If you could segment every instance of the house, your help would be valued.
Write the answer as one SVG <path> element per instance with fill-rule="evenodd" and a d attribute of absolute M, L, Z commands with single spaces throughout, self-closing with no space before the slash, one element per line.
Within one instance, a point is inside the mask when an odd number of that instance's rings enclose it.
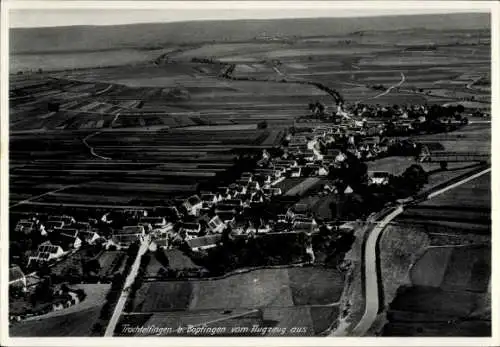
<path fill-rule="evenodd" d="M 312 218 L 300 218 L 293 221 L 292 227 L 293 231 L 298 232 L 312 232 L 317 231 L 318 227 L 316 221 Z"/>
<path fill-rule="evenodd" d="M 184 201 L 182 205 L 185 209 L 189 215 L 198 216 L 200 211 L 202 207 L 202 201 L 198 195 L 192 195 Z"/>
<path fill-rule="evenodd" d="M 141 224 L 136 226 L 126 226 L 121 229 L 114 232 L 111 239 L 112 243 L 121 248 L 130 246 L 133 243 L 138 241 L 141 242 L 145 236 L 145 228 Z"/>
<path fill-rule="evenodd" d="M 26 291 L 27 284 L 25 275 L 22 271 L 19 266 L 15 265 L 14 265 L 9 268 L 9 287 L 18 288 L 22 290 L 22 291 Z"/>
<path fill-rule="evenodd" d="M 221 197 L 215 194 L 209 193 L 205 193 L 207 194 L 202 194 L 201 197 L 200 197 L 204 204 L 208 205 L 210 207 L 217 203 L 221 200 Z"/>
<path fill-rule="evenodd" d="M 76 223 L 76 219 L 71 216 L 65 215 L 53 215 L 48 217 L 48 221 L 61 221 L 65 223 L 65 225 Z"/>
<path fill-rule="evenodd" d="M 222 232 L 225 228 L 226 227 L 224 223 L 220 218 L 218 215 L 214 215 L 207 223 L 209 231 L 212 233 L 222 233 Z"/>
<path fill-rule="evenodd" d="M 230 205 L 225 203 L 220 203 L 216 205 L 215 212 L 216 214 L 230 212 L 234 214 L 236 214 L 238 211 L 238 207 L 234 205 Z"/>
<path fill-rule="evenodd" d="M 201 225 L 200 223 L 192 222 L 184 222 L 179 230 L 179 234 L 181 234 L 181 236 L 187 240 L 191 239 L 192 238 L 198 237 L 201 231 Z"/>
<path fill-rule="evenodd" d="M 298 164 L 296 160 L 292 159 L 277 159 L 275 163 L 276 165 L 280 165 L 288 167 L 294 167 L 298 166 Z"/>
<path fill-rule="evenodd" d="M 295 167 L 291 169 L 290 173 L 290 177 L 301 177 L 302 169 L 301 167 Z"/>
<path fill-rule="evenodd" d="M 247 192 L 253 193 L 254 192 L 260 191 L 261 188 L 259 183 L 255 181 L 253 181 L 249 183 L 247 187 Z"/>
<path fill-rule="evenodd" d="M 50 232 L 59 231 L 63 229 L 65 225 L 66 224 L 62 221 L 49 221 L 44 224 L 45 228 L 46 231 L 50 233 Z"/>
<path fill-rule="evenodd" d="M 31 221 L 26 219 L 22 219 L 16 224 L 15 231 L 16 232 L 21 232 L 25 234 L 29 234 L 33 232 L 36 228 L 34 221 Z"/>
<path fill-rule="evenodd" d="M 217 193 L 220 197 L 219 201 L 220 200 L 224 199 L 228 199 L 232 198 L 231 192 L 229 188 L 230 187 L 218 187 L 216 190 Z"/>
<path fill-rule="evenodd" d="M 263 203 L 264 201 L 263 194 L 261 193 L 257 194 L 253 194 L 250 200 L 250 203 L 253 204 Z"/>
<path fill-rule="evenodd" d="M 232 211 L 228 211 L 226 212 L 221 212 L 217 213 L 217 214 L 222 222 L 223 222 L 227 225 L 231 225 L 235 223 L 235 215 L 237 214 Z"/>
<path fill-rule="evenodd" d="M 66 253 L 59 245 L 55 245 L 50 242 L 51 241 L 47 241 L 39 245 L 36 255 L 29 257 L 28 266 L 33 262 L 46 262 L 55 259 L 59 258 Z"/>
<path fill-rule="evenodd" d="M 203 202 L 200 211 L 200 215 L 204 215 L 210 213 L 214 207 L 214 205 L 212 205 L 206 202 Z"/>
<path fill-rule="evenodd" d="M 282 195 L 282 191 L 281 188 L 273 187 L 268 187 L 263 189 L 263 192 L 265 196 L 277 196 Z"/>
<path fill-rule="evenodd" d="M 233 197 L 237 195 L 246 194 L 247 191 L 246 184 L 242 184 L 234 183 L 229 186 L 232 198 Z"/>
<path fill-rule="evenodd" d="M 91 228 L 90 223 L 88 222 L 77 222 L 72 225 L 72 228 L 74 228 L 78 230 L 90 230 Z"/>
<path fill-rule="evenodd" d="M 59 234 L 50 234 L 50 240 L 51 244 L 58 246 L 59 246 L 66 252 L 70 251 L 73 249 L 77 249 L 81 247 L 81 239 L 75 235 L 61 233 Z"/>
<path fill-rule="evenodd" d="M 242 199 L 227 199 L 223 201 L 223 204 L 230 205 L 238 208 L 242 208 L 244 204 Z"/>
<path fill-rule="evenodd" d="M 317 172 L 318 176 L 328 176 L 329 172 L 328 168 L 324 166 L 320 166 Z"/>
<path fill-rule="evenodd" d="M 78 233 L 78 231 L 76 229 L 72 228 L 62 228 L 59 232 L 59 234 L 62 234 L 73 237 L 77 237 Z"/>
<path fill-rule="evenodd" d="M 222 240 L 222 236 L 220 234 L 216 234 L 214 235 L 208 235 L 201 237 L 194 238 L 187 240 L 186 240 L 189 247 L 194 251 L 198 251 L 200 250 L 212 248 L 217 246 Z"/>
<path fill-rule="evenodd" d="M 163 217 L 144 217 L 139 221 L 142 223 L 146 223 L 151 225 L 154 229 L 161 228 L 167 225 L 167 222 L 165 218 Z"/>
<path fill-rule="evenodd" d="M 241 178 L 242 180 L 246 180 L 247 182 L 251 182 L 253 179 L 253 174 L 249 172 L 244 172 L 243 174 L 242 172 Z"/>
<path fill-rule="evenodd" d="M 256 180 L 254 181 L 260 182 L 260 183 L 265 185 L 267 184 L 271 184 L 273 181 L 273 177 L 270 176 L 272 175 L 266 174 L 261 173 L 261 174 L 256 175 L 254 179 Z"/>
<path fill-rule="evenodd" d="M 385 185 L 389 183 L 389 181 L 390 173 L 385 171 L 370 171 L 372 172 L 368 172 L 369 180 L 369 184 L 378 185 Z"/>
<path fill-rule="evenodd" d="M 99 238 L 100 240 L 100 236 L 96 231 L 92 230 L 80 230 L 77 235 L 80 240 L 84 241 L 89 244 L 94 244 Z"/>

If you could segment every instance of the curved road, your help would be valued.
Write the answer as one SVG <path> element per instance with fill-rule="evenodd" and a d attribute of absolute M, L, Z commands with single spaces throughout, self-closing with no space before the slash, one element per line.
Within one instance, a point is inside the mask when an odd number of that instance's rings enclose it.
<path fill-rule="evenodd" d="M 101 132 L 95 132 L 85 137 L 82 141 L 85 146 L 89 149 L 90 149 L 90 153 L 94 156 L 100 159 L 107 160 L 111 160 L 111 158 L 98 155 L 95 151 L 93 147 L 88 144 L 87 140 L 94 136 L 98 135 Z M 116 118 L 118 115 L 114 118 L 116 119 Z"/>
<path fill-rule="evenodd" d="M 388 224 L 395 218 L 404 211 L 404 203 L 398 206 L 389 208 L 379 213 L 367 221 L 376 224 L 368 236 L 363 253 L 365 266 L 365 311 L 361 319 L 351 333 L 352 336 L 364 336 L 372 325 L 378 315 L 379 308 L 382 303 L 379 303 L 379 291 L 384 289 L 378 286 L 379 282 L 378 278 L 377 263 L 377 246 L 379 238 Z M 426 199 L 431 199 L 461 185 L 466 183 L 487 173 L 491 172 L 491 167 L 488 168 L 433 192 L 427 195 Z"/>

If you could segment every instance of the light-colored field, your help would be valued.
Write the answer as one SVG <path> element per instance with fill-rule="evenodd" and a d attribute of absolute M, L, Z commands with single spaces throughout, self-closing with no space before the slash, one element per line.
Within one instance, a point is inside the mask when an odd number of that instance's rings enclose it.
<path fill-rule="evenodd" d="M 12 56 L 9 61 L 9 68 L 10 72 L 36 70 L 40 68 L 46 71 L 57 71 L 64 70 L 112 66 L 117 66 L 145 62 L 152 60 L 156 57 L 171 50 L 154 50 L 150 51 L 144 50 L 122 49 L 124 50 L 71 53 L 32 54 L 16 54 Z"/>

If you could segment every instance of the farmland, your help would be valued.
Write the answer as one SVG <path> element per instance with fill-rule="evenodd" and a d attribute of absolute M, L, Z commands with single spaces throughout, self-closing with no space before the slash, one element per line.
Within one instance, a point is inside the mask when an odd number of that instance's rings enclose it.
<path fill-rule="evenodd" d="M 152 325 L 153 321 L 164 326 L 176 326 L 192 322 L 194 318 L 198 324 L 218 319 L 222 310 L 231 310 L 231 315 L 260 308 L 264 320 L 271 319 L 276 321 L 279 326 L 289 327 L 292 321 L 299 326 L 307 326 L 309 335 L 325 330 L 335 317 L 338 311 L 332 304 L 339 300 L 343 286 L 343 276 L 338 270 L 317 268 L 284 268 L 256 270 L 215 280 L 169 281 L 145 282 L 139 290 L 135 299 L 133 312 L 122 317 L 123 322 L 129 321 L 131 315 L 139 317 L 152 314 L 145 325 Z M 263 323 L 257 320 L 256 324 Z"/>
<path fill-rule="evenodd" d="M 415 41 L 410 30 L 365 36 L 301 37 L 291 41 L 268 42 L 260 41 L 200 43 L 183 46 L 170 45 L 140 50 L 128 48 L 95 52 L 76 52 L 73 56 L 65 51 L 48 52 L 47 63 L 65 55 L 58 72 L 32 61 L 33 70 L 40 68 L 45 72 L 10 76 L 10 109 L 11 205 L 30 198 L 29 204 L 46 207 L 55 204 L 119 206 L 156 205 L 159 201 L 193 194 L 200 183 L 212 180 L 233 164 L 239 150 L 279 147 L 286 128 L 292 126 L 297 118 L 307 114 L 307 103 L 318 100 L 330 106 L 333 97 L 308 82 L 320 83 L 338 91 L 348 103 L 357 102 L 387 104 L 457 102 L 471 93 L 482 106 L 489 106 L 489 93 L 472 88 L 479 77 L 488 85 L 489 52 L 488 35 L 483 31 L 477 31 L 477 41 L 465 40 L 458 46 L 451 45 L 460 32 L 426 32 L 424 41 L 433 43 L 433 49 L 428 49 Z M 448 150 L 456 150 L 457 142 L 465 148 L 477 148 L 485 131 L 478 125 L 471 125 L 466 134 L 459 131 L 441 136 L 430 135 L 428 140 L 439 141 Z M 25 66 L 33 56 L 26 50 L 18 50 L 10 67 Z M 96 66 L 80 66 L 76 69 L 66 63 L 79 55 Z M 223 73 L 229 65 L 234 67 L 231 78 L 225 78 Z M 384 84 L 386 91 L 373 90 L 373 84 Z M 284 182 L 286 194 L 298 193 Z M 257 129 L 257 123 L 267 122 L 267 129 Z M 108 57 L 122 56 L 110 65 Z M 479 149 L 487 153 L 489 145 Z M 50 109 L 50 103 L 59 105 Z"/>
<path fill-rule="evenodd" d="M 398 290 L 386 298 L 388 304 L 387 323 L 382 330 L 385 336 L 489 336 L 491 332 L 491 324 L 488 318 L 491 314 L 491 303 L 489 298 L 491 269 L 491 217 L 490 174 L 485 174 L 458 187 L 411 208 L 397 218 L 389 234 L 383 236 L 388 240 L 394 241 L 402 238 L 402 232 L 416 244 L 412 251 L 413 255 L 408 273 L 408 265 L 392 263 L 391 267 L 400 269 L 402 276 Z M 390 247 L 392 253 L 398 248 L 384 244 L 381 253 L 385 254 L 385 247 Z M 383 269 L 390 265 L 382 263 Z M 425 241 L 417 242 L 418 237 Z"/>
<path fill-rule="evenodd" d="M 98 218 L 113 209 L 143 209 L 155 212 L 169 204 L 180 206 L 187 197 L 231 185 L 243 172 L 253 172 L 257 161 L 281 152 L 289 141 L 287 154 L 296 162 L 310 161 L 309 134 L 300 138 L 300 122 L 307 118 L 316 124 L 335 122 L 338 133 L 314 139 L 320 149 L 330 136 L 332 147 L 347 147 L 351 134 L 362 134 L 363 104 L 381 110 L 388 106 L 461 104 L 490 112 L 491 92 L 489 16 L 452 16 L 390 17 L 392 27 L 387 31 L 389 18 L 360 20 L 320 19 L 281 21 L 195 22 L 108 27 L 79 27 L 12 30 L 9 90 L 9 199 L 12 230 L 18 220 L 36 212 Z M 407 210 L 386 229 L 379 246 L 384 305 L 385 335 L 472 334 L 476 327 L 479 335 L 486 331 L 482 309 L 487 306 L 491 220 L 490 175 L 486 175 Z M 334 256 L 318 247 L 316 262 L 337 262 L 352 269 L 348 274 L 355 286 L 344 288 L 346 271 L 318 266 L 261 268 L 215 278 L 163 278 L 165 258 L 152 258 L 139 282 L 121 315 L 115 334 L 134 335 L 120 329 L 125 325 L 175 327 L 196 324 L 218 327 L 242 326 L 305 327 L 301 335 L 288 331 L 286 336 L 315 336 L 337 324 L 339 316 L 353 321 L 362 310 L 362 230 L 357 224 L 355 246 L 342 263 L 342 252 L 328 240 L 335 252 Z M 339 194 L 313 191 L 325 184 L 342 183 L 348 179 L 333 177 L 341 159 L 328 159 L 314 161 L 314 167 L 327 166 L 331 176 L 287 177 L 275 185 L 284 196 L 275 198 L 255 215 L 274 229 L 274 214 L 300 200 L 319 222 L 335 219 Z M 86 336 L 104 304 L 105 285 L 85 285 L 91 298 L 79 305 L 41 320 L 24 321 L 11 328 L 14 336 Z M 476 120 L 454 132 L 405 137 L 443 151 L 490 153 L 491 124 Z M 446 170 L 438 163 L 419 163 L 430 175 L 426 190 L 476 168 L 470 163 L 451 163 Z M 164 251 L 170 268 L 183 275 L 187 269 L 201 272 L 210 265 L 191 259 L 175 247 Z M 412 157 L 392 157 L 367 161 L 368 171 L 387 171 L 397 176 L 416 161 Z M 100 280 L 108 280 L 128 259 L 124 251 L 99 251 Z M 252 206 L 236 218 L 238 224 L 254 212 L 253 205 L 270 202 L 257 194 L 243 203 Z M 349 111 L 355 104 L 362 106 L 344 119 L 335 113 L 340 100 Z M 353 209 L 357 219 L 358 184 L 349 184 Z M 238 257 L 228 254 L 217 265 L 238 264 Z M 416 117 L 400 112 L 398 122 L 410 122 Z M 291 258 L 296 257 L 290 247 L 275 247 Z M 275 239 L 300 233 L 275 233 L 265 235 Z M 325 113 L 312 115 L 315 104 L 324 105 Z M 62 261 L 54 269 L 63 273 L 70 262 Z M 377 115 L 368 121 L 389 128 Z M 176 233 L 181 224 L 171 220 Z M 425 124 L 433 127 L 430 113 Z M 456 23 L 469 29 L 455 30 Z M 273 162 L 261 166 L 275 169 Z"/>

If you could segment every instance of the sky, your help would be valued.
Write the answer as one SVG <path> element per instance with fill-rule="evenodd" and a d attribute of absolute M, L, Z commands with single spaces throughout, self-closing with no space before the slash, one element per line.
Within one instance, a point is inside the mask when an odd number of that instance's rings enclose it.
<path fill-rule="evenodd" d="M 131 9 L 11 9 L 9 15 L 9 24 L 10 28 L 29 27 L 44 27 L 78 25 L 109 25 L 142 23 L 188 21 L 197 20 L 219 20 L 252 19 L 299 18 L 340 17 L 356 17 L 390 15 L 421 14 L 463 12 L 487 12 L 483 10 L 430 8 L 426 7 L 401 9 L 387 8 L 383 9 L 375 8 L 367 9 L 365 5 L 355 9 L 323 8 L 305 8 L 300 9 L 280 6 L 271 8 L 209 9 L 201 9 L 197 8 L 185 9 L 145 9 L 141 10 Z"/>

